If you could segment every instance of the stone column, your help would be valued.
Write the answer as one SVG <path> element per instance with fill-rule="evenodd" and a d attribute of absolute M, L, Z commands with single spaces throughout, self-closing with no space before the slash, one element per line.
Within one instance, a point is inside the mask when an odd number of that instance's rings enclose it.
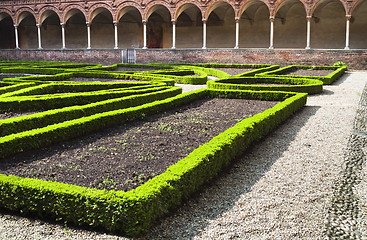
<path fill-rule="evenodd" d="M 88 22 L 86 22 L 87 28 L 87 49 L 91 49 L 91 36 L 90 25 L 92 25 Z"/>
<path fill-rule="evenodd" d="M 38 36 L 38 49 L 42 49 L 41 36 L 41 28 L 42 24 L 36 24 L 37 28 Z"/>
<path fill-rule="evenodd" d="M 273 45 L 274 35 L 274 23 L 275 19 L 272 15 L 269 19 L 270 19 L 270 44 L 269 49 L 274 49 L 274 43 Z"/>
<path fill-rule="evenodd" d="M 311 49 L 310 45 L 311 33 L 311 24 L 312 16 L 307 16 L 307 33 L 306 48 L 304 49 Z"/>
<path fill-rule="evenodd" d="M 14 24 L 15 36 L 15 41 L 16 49 L 21 49 L 19 48 L 19 44 L 18 29 L 18 25 L 16 24 Z"/>
<path fill-rule="evenodd" d="M 235 30 L 236 28 L 235 33 L 236 33 L 235 40 L 235 47 L 233 48 L 238 49 L 239 47 L 239 26 L 240 28 L 239 24 L 240 20 L 241 19 L 237 18 L 235 20 Z"/>
<path fill-rule="evenodd" d="M 113 22 L 114 28 L 114 38 L 115 44 L 114 49 L 118 49 L 119 48 L 118 45 L 118 22 L 116 21 Z"/>
<path fill-rule="evenodd" d="M 202 20 L 203 24 L 203 44 L 202 49 L 206 49 L 206 24 L 207 20 L 204 19 Z"/>
<path fill-rule="evenodd" d="M 65 49 L 66 48 L 65 37 L 65 23 L 60 23 L 61 27 L 62 39 L 62 49 Z"/>
<path fill-rule="evenodd" d="M 350 31 L 350 25 L 351 15 L 346 15 L 346 37 L 345 48 L 343 49 L 348 50 L 350 49 L 349 45 Z"/>
<path fill-rule="evenodd" d="M 147 49 L 147 21 L 145 20 L 142 21 L 143 25 L 143 49 Z"/>
<path fill-rule="evenodd" d="M 172 49 L 175 49 L 176 47 L 176 22 L 173 18 L 172 23 Z"/>

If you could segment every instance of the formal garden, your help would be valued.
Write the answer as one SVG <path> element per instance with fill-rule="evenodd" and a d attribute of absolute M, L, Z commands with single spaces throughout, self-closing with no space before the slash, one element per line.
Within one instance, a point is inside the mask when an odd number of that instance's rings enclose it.
<path fill-rule="evenodd" d="M 116 64 L 108 66 L 97 64 L 62 62 L 14 62 L 2 61 L 0 67 L 0 205 L 4 209 L 43 219 L 50 219 L 78 226 L 96 229 L 126 236 L 136 236 L 149 230 L 158 219 L 167 215 L 219 174 L 255 143 L 264 137 L 293 115 L 305 105 L 309 94 L 322 94 L 324 85 L 331 84 L 343 75 L 348 68 L 344 63 L 338 62 L 331 66 L 312 66 L 300 65 L 282 66 L 265 64 L 252 65 L 248 64 Z M 181 85 L 202 85 L 206 88 L 183 93 Z"/>

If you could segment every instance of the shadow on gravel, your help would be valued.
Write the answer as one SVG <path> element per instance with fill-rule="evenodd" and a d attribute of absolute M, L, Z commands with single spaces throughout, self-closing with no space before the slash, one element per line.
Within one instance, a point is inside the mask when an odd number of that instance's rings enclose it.
<path fill-rule="evenodd" d="M 220 217 L 235 206 L 236 202 L 245 194 L 251 192 L 251 188 L 267 173 L 272 166 L 283 154 L 288 148 L 290 144 L 295 138 L 300 130 L 310 118 L 321 108 L 317 106 L 306 106 L 295 115 L 261 141 L 256 144 L 219 176 L 184 204 L 175 212 L 163 219 L 153 228 L 151 232 L 136 239 L 192 239 L 199 236 L 211 222 Z"/>

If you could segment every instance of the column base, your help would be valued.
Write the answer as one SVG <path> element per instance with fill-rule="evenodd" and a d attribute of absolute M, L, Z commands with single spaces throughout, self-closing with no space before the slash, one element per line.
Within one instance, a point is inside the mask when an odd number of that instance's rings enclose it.
<path fill-rule="evenodd" d="M 176 47 L 171 47 L 171 49 L 176 49 Z"/>
<path fill-rule="evenodd" d="M 347 46 L 343 49 L 346 50 L 350 50 L 349 46 Z"/>
<path fill-rule="evenodd" d="M 204 45 L 202 48 L 203 49 L 207 49 Z"/>
<path fill-rule="evenodd" d="M 274 47 L 272 46 L 270 46 L 269 49 L 274 49 Z"/>
<path fill-rule="evenodd" d="M 304 48 L 307 50 L 310 50 L 312 48 L 308 46 Z"/>
<path fill-rule="evenodd" d="M 239 49 L 239 46 L 235 46 L 234 49 Z"/>
<path fill-rule="evenodd" d="M 142 49 L 149 49 L 146 47 L 142 47 Z"/>

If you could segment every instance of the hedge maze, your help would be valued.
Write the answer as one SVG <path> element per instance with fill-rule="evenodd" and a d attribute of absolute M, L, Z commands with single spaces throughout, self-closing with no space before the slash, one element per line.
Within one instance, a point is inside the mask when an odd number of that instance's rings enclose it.
<path fill-rule="evenodd" d="M 281 68 L 277 65 L 215 64 L 119 64 L 108 66 L 62 62 L 0 62 L 0 114 L 13 113 L 11 117 L 0 118 L 0 160 L 21 153 L 66 141 L 102 129 L 115 126 L 174 108 L 203 98 L 235 98 L 280 101 L 274 107 L 241 121 L 194 150 L 187 156 L 168 168 L 164 173 L 153 178 L 134 189 L 129 191 L 100 190 L 61 183 L 8 175 L 0 175 L 0 204 L 2 208 L 47 219 L 58 220 L 79 226 L 85 226 L 127 236 L 136 236 L 149 230 L 156 220 L 178 206 L 228 165 L 252 144 L 265 136 L 306 104 L 308 94 L 322 93 L 322 85 L 331 84 L 347 70 L 347 66 L 339 63 L 334 66 L 289 66 Z M 182 94 L 182 88 L 174 86 L 178 83 L 191 84 L 207 84 L 207 88 Z M 208 82 L 208 76 L 217 78 Z M 301 73 L 304 75 L 290 75 L 289 73 Z"/>

